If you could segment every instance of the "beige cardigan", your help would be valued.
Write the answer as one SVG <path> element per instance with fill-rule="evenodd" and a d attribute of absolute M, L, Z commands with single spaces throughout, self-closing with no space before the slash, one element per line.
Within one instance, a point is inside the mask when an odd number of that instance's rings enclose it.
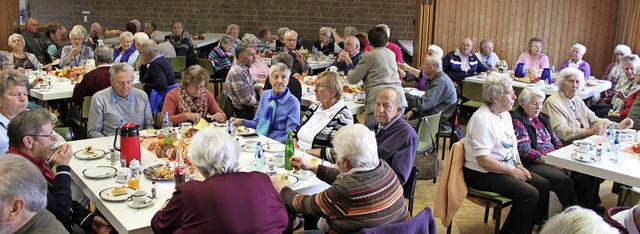
<path fill-rule="evenodd" d="M 440 218 L 443 226 L 448 227 L 452 222 L 453 218 L 465 199 L 468 191 L 464 179 L 463 168 L 465 160 L 464 153 L 464 145 L 465 139 L 462 139 L 454 144 L 450 151 L 450 155 L 445 159 L 445 166 L 444 171 L 441 176 L 436 196 L 436 200 L 434 210 L 434 217 Z"/>

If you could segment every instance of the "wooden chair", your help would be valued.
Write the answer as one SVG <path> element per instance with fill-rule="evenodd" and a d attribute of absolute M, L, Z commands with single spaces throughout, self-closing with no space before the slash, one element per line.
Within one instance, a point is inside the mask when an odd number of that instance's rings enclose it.
<path fill-rule="evenodd" d="M 458 128 L 459 124 L 459 111 L 462 100 L 458 97 L 457 102 L 452 115 L 451 128 L 450 130 L 444 131 L 439 131 L 438 136 L 438 138 L 443 138 L 442 151 L 442 158 L 441 158 L 443 161 L 446 154 L 446 150 L 447 148 L 451 148 L 453 146 L 455 134 Z M 447 141 L 449 142 L 447 147 Z"/>
<path fill-rule="evenodd" d="M 412 214 L 414 202 L 416 186 L 420 169 L 420 168 L 414 165 L 411 171 L 407 180 L 403 186 L 403 192 L 404 198 L 408 199 L 408 209 L 411 216 L 413 216 Z"/>

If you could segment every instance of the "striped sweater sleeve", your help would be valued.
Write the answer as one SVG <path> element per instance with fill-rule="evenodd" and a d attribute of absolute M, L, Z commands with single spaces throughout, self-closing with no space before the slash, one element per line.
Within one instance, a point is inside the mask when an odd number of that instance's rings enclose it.
<path fill-rule="evenodd" d="M 298 212 L 304 215 L 309 215 L 319 217 L 324 217 L 330 219 L 340 219 L 346 217 L 351 206 L 349 189 L 345 183 L 335 183 L 328 189 L 322 192 L 312 195 L 307 195 L 299 194 L 287 187 L 283 188 L 281 194 L 286 204 L 291 205 Z"/>

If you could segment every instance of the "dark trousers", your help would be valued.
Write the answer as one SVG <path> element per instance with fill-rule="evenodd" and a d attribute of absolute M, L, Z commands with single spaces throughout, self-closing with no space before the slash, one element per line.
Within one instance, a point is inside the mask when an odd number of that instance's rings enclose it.
<path fill-rule="evenodd" d="M 557 196 L 561 204 L 562 204 L 563 210 L 568 207 L 577 204 L 577 200 L 576 196 L 574 192 L 574 188 L 572 180 L 565 174 L 559 170 L 551 166 L 543 164 L 533 163 L 527 163 L 523 165 L 530 171 L 540 176 L 549 181 L 550 185 L 550 190 L 554 192 Z"/>
<path fill-rule="evenodd" d="M 254 112 L 254 108 L 252 107 L 245 107 L 245 109 L 240 109 L 234 108 L 235 116 L 233 117 L 239 118 L 251 120 L 255 119 L 254 118 L 255 113 Z"/>
<path fill-rule="evenodd" d="M 533 228 L 534 223 L 538 222 L 545 217 L 548 213 L 550 185 L 548 181 L 535 173 L 531 172 L 532 179 L 528 181 L 522 181 L 508 174 L 484 173 L 469 169 L 464 166 L 464 177 L 467 185 L 477 189 L 498 193 L 513 200 L 513 205 L 502 227 L 501 232 L 512 233 L 531 233 Z"/>
<path fill-rule="evenodd" d="M 603 118 L 607 117 L 610 110 L 613 109 L 613 105 L 611 104 L 594 104 L 596 105 L 591 105 L 589 108 L 593 111 L 596 116 L 600 118 Z"/>
<path fill-rule="evenodd" d="M 602 183 L 603 179 L 584 174 L 577 172 L 572 172 L 571 178 L 572 178 L 576 195 L 577 195 L 578 203 L 585 208 L 594 209 L 596 205 L 601 203 L 598 193 L 599 193 L 600 183 Z"/>

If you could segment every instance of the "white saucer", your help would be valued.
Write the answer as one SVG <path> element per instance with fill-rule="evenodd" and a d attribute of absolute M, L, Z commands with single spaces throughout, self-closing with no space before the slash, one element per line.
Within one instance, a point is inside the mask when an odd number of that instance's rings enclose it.
<path fill-rule="evenodd" d="M 138 209 L 147 207 L 154 203 L 153 198 L 152 198 L 149 196 L 147 196 L 147 198 L 144 204 L 139 204 L 135 203 L 132 201 L 127 201 L 127 206 L 131 208 Z"/>
<path fill-rule="evenodd" d="M 589 153 L 593 150 L 592 149 L 588 150 L 585 150 L 587 151 L 581 149 L 577 147 L 576 146 L 574 150 L 576 151 L 576 152 L 588 154 Z"/>

